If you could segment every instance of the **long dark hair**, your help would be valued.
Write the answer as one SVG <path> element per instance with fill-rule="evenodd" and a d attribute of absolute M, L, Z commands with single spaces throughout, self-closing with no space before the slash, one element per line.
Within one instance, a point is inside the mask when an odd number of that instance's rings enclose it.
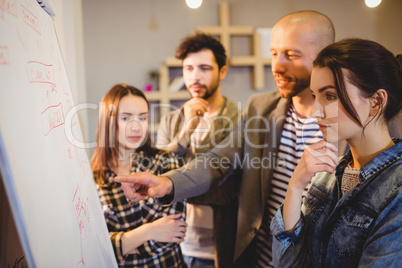
<path fill-rule="evenodd" d="M 377 119 L 382 114 L 385 121 L 387 122 L 401 110 L 402 104 L 402 55 L 393 56 L 394 54 L 381 45 L 371 40 L 356 38 L 349 38 L 334 43 L 324 48 L 318 55 L 313 64 L 316 67 L 328 67 L 332 72 L 336 89 L 340 100 L 343 106 L 350 115 L 363 127 L 362 123 L 347 93 L 345 85 L 345 79 L 359 89 L 361 95 L 365 98 L 369 98 L 375 94 L 378 89 L 384 89 L 388 95 L 388 99 L 384 109 L 383 109 L 376 115 Z M 345 77 L 341 70 L 346 70 Z"/>
<path fill-rule="evenodd" d="M 117 84 L 108 91 L 103 98 L 100 107 L 96 138 L 97 145 L 91 158 L 91 165 L 95 180 L 99 184 L 107 183 L 107 179 L 105 176 L 105 171 L 109 169 L 115 171 L 118 167 L 119 147 L 118 134 L 117 136 L 118 127 L 117 120 L 119 105 L 122 98 L 130 94 L 136 96 L 143 98 L 146 102 L 149 110 L 149 103 L 142 91 L 132 86 L 124 84 Z M 136 151 L 142 151 L 151 156 L 155 155 L 159 150 L 152 147 L 152 142 L 148 133 L 144 143 Z"/>

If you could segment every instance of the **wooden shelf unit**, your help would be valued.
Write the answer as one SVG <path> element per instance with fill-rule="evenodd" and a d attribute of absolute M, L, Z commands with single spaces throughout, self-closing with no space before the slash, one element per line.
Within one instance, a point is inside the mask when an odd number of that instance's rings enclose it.
<path fill-rule="evenodd" d="M 261 38 L 260 34 L 256 32 L 254 28 L 249 26 L 231 26 L 229 22 L 229 6 L 227 2 L 221 2 L 219 5 L 219 26 L 210 26 L 197 28 L 197 31 L 203 31 L 219 37 L 221 42 L 225 48 L 228 56 L 228 66 L 245 66 L 253 68 L 253 88 L 258 90 L 264 88 L 265 81 L 264 76 L 264 67 L 271 65 L 271 58 L 262 56 L 261 42 Z M 189 100 L 190 96 L 186 89 L 175 92 L 169 90 L 169 86 L 171 78 L 170 73 L 170 68 L 178 68 L 182 67 L 182 61 L 173 57 L 168 57 L 159 69 L 159 91 L 145 93 L 149 101 L 154 102 L 159 102 L 160 106 L 160 118 L 170 112 L 171 101 L 184 101 Z M 252 38 L 252 48 L 251 55 L 247 56 L 231 56 L 230 40 L 232 36 L 247 36 Z M 151 131 L 157 129 L 159 123 L 156 123 L 151 125 Z"/>

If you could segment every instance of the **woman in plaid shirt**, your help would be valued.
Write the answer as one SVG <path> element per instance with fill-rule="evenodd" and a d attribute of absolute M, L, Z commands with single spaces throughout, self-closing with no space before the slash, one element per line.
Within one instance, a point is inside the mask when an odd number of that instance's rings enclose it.
<path fill-rule="evenodd" d="M 150 198 L 137 202 L 132 202 L 127 200 L 119 183 L 113 181 L 115 176 L 144 171 L 160 174 L 180 166 L 178 159 L 172 154 L 159 151 L 151 146 L 151 142 L 148 132 L 148 116 L 149 104 L 143 93 L 135 87 L 119 83 L 109 90 L 104 97 L 101 104 L 97 132 L 97 146 L 91 159 L 92 168 L 104 214 L 117 261 L 120 267 L 185 267 L 179 244 L 184 240 L 186 228 L 185 217 L 185 204 L 181 201 L 168 206 L 158 205 L 154 199 Z"/>

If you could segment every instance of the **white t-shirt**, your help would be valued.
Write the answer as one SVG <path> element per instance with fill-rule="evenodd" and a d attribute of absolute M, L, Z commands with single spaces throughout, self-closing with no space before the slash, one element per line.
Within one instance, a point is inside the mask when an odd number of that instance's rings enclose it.
<path fill-rule="evenodd" d="M 211 206 L 205 205 L 187 203 L 186 210 L 187 231 L 186 232 L 185 241 L 180 244 L 183 255 L 185 255 L 205 259 L 209 259 L 213 260 L 215 256 L 215 245 L 213 219 L 213 210 Z M 213 121 L 213 117 L 217 116 L 218 112 L 208 115 L 204 115 L 191 137 L 191 146 L 190 150 L 194 155 L 195 149 L 205 138 L 209 132 L 213 132 L 214 128 Z"/>

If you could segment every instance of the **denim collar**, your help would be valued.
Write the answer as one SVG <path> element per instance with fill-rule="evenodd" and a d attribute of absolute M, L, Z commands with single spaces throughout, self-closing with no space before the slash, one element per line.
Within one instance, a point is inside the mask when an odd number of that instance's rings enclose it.
<path fill-rule="evenodd" d="M 395 162 L 402 158 L 402 144 L 401 139 L 393 139 L 395 145 L 388 149 L 382 152 L 367 163 L 361 168 L 360 173 L 360 182 L 364 182 L 366 180 L 372 175 L 380 171 Z M 352 159 L 351 151 L 349 150 L 341 160 L 339 164 L 336 169 L 336 178 L 342 177 L 343 172 L 347 165 Z"/>

